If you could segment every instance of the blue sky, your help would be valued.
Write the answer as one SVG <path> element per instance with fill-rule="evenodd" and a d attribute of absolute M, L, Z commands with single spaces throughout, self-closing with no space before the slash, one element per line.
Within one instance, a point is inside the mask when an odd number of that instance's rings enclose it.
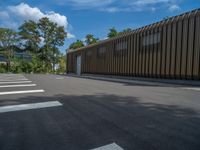
<path fill-rule="evenodd" d="M 56 22 L 60 25 L 65 26 L 69 36 L 65 43 L 65 46 L 61 47 L 61 50 L 64 51 L 69 45 L 69 44 L 78 39 L 84 39 L 85 35 L 89 33 L 93 34 L 97 37 L 101 39 L 105 39 L 107 35 L 109 28 L 115 27 L 118 30 L 122 30 L 126 28 L 132 28 L 134 29 L 163 19 L 164 17 L 177 15 L 200 7 L 200 0 L 41 0 L 0 0 L 0 27 L 9 27 L 15 29 L 19 28 L 18 27 L 24 20 L 29 19 L 37 21 L 40 17 L 49 17 L 52 21 Z"/>

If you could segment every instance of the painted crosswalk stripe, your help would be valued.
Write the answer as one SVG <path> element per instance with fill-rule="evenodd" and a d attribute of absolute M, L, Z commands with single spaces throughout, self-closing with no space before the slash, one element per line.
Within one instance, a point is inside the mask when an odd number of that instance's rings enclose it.
<path fill-rule="evenodd" d="M 112 143 L 112 144 L 107 145 L 97 148 L 91 150 L 125 150 L 118 145 L 116 143 Z"/>
<path fill-rule="evenodd" d="M 27 79 L 24 77 L 0 77 L 0 79 Z"/>
<path fill-rule="evenodd" d="M 39 93 L 46 92 L 42 89 L 38 90 L 32 90 L 18 91 L 14 91 L 4 92 L 0 92 L 0 95 L 8 95 L 17 94 L 21 94 L 34 93 Z"/>
<path fill-rule="evenodd" d="M 0 88 L 4 88 L 13 87 L 32 87 L 37 85 L 35 84 L 20 84 L 16 85 L 0 85 Z"/>
<path fill-rule="evenodd" d="M 200 91 L 200 88 L 198 87 L 185 87 L 187 88 L 183 88 L 181 89 L 189 90 Z"/>
<path fill-rule="evenodd" d="M 13 81 L 9 82 L 0 82 L 0 84 L 18 84 L 27 83 L 31 83 L 33 81 L 17 81 L 11 82 Z"/>
<path fill-rule="evenodd" d="M 0 79 L 0 82 L 7 81 L 5 82 L 12 81 L 27 81 L 29 79 L 9 79 L 11 80 L 7 79 Z"/>
<path fill-rule="evenodd" d="M 25 77 L 22 75 L 0 75 L 0 77 Z"/>
<path fill-rule="evenodd" d="M 35 103 L 28 104 L 14 105 L 8 106 L 4 106 L 0 107 L 0 113 L 12 112 L 17 111 L 29 110 L 34 109 L 39 109 L 44 108 L 55 107 L 62 106 L 62 104 L 58 101 L 51 101 L 47 102 Z"/>

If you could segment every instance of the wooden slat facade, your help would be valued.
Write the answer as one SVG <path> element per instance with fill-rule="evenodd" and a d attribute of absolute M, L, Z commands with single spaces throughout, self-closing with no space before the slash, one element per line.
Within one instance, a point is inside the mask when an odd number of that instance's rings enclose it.
<path fill-rule="evenodd" d="M 133 31 L 114 38 L 102 41 L 96 44 L 90 45 L 67 53 L 67 71 L 70 73 L 76 73 L 76 61 L 77 56 L 81 55 L 81 71 L 83 75 L 84 73 L 91 74 L 95 74 L 116 75 L 125 76 L 148 77 L 162 78 L 185 79 L 191 79 L 200 80 L 200 8 L 187 13 L 167 19 Z M 99 50 L 103 49 L 103 51 Z"/>

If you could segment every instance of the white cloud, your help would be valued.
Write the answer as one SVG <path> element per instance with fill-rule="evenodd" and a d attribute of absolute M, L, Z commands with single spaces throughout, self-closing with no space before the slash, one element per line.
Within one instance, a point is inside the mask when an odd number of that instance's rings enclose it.
<path fill-rule="evenodd" d="M 136 0 L 132 3 L 135 5 L 139 6 L 143 6 L 152 5 L 160 3 L 167 3 L 173 1 L 171 0 Z"/>
<path fill-rule="evenodd" d="M 9 18 L 9 14 L 5 11 L 0 11 L 0 18 L 8 19 Z"/>
<path fill-rule="evenodd" d="M 97 7 L 101 7 L 106 6 L 113 3 L 115 0 L 64 0 L 64 1 L 62 0 L 60 1 L 66 2 L 66 1 L 72 5 L 76 7 L 86 8 Z"/>
<path fill-rule="evenodd" d="M 17 29 L 16 28 L 25 20 L 30 20 L 37 21 L 42 18 L 45 17 L 49 18 L 52 21 L 56 23 L 60 26 L 64 26 L 67 31 L 68 32 L 69 32 L 68 29 L 69 24 L 66 16 L 60 14 L 53 11 L 46 12 L 42 12 L 39 8 L 35 7 L 32 7 L 25 3 L 21 3 L 21 4 L 13 6 L 8 6 L 4 11 L 0 11 L 0 19 L 1 24 L 0 25 L 3 26 L 13 28 Z M 68 34 L 68 38 L 74 38 L 75 36 L 73 34 L 69 33 Z"/>
<path fill-rule="evenodd" d="M 180 8 L 178 5 L 174 4 L 175 5 L 171 5 L 169 8 L 169 11 L 173 12 L 181 9 Z"/>
<path fill-rule="evenodd" d="M 66 29 L 68 24 L 67 17 L 63 15 L 61 15 L 52 11 L 44 13 L 38 8 L 36 7 L 31 7 L 27 4 L 23 3 L 20 4 L 15 6 L 10 6 L 8 7 L 9 11 L 13 13 L 21 18 L 25 20 L 29 19 L 30 20 L 37 21 L 41 18 L 46 17 L 50 19 L 52 21 L 56 23 L 61 26 L 64 26 Z"/>
<path fill-rule="evenodd" d="M 74 9 L 91 9 L 95 10 L 108 12 L 113 13 L 117 12 L 130 11 L 155 11 L 159 9 L 164 9 L 166 10 L 170 8 L 170 6 L 175 5 L 179 7 L 179 5 L 178 4 L 182 1 L 180 0 L 57 0 L 55 1 L 62 2 L 63 5 L 69 5 L 73 6 Z M 178 10 L 174 8 L 174 12 L 176 10 Z M 172 7 L 171 9 L 173 9 Z"/>
<path fill-rule="evenodd" d="M 67 38 L 72 39 L 70 38 L 75 38 L 75 35 L 71 34 L 72 33 L 67 33 Z"/>

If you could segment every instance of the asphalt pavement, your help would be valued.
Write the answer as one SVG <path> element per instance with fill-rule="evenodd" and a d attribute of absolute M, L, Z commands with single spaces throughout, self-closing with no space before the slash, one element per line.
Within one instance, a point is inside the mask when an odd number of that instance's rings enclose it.
<path fill-rule="evenodd" d="M 200 150 L 200 87 L 184 86 L 179 86 L 161 83 L 147 82 L 141 82 L 139 81 L 130 83 L 126 82 L 109 81 L 92 79 L 79 78 L 61 75 L 38 75 L 6 74 L 0 74 L 0 150 L 101 150 Z"/>

